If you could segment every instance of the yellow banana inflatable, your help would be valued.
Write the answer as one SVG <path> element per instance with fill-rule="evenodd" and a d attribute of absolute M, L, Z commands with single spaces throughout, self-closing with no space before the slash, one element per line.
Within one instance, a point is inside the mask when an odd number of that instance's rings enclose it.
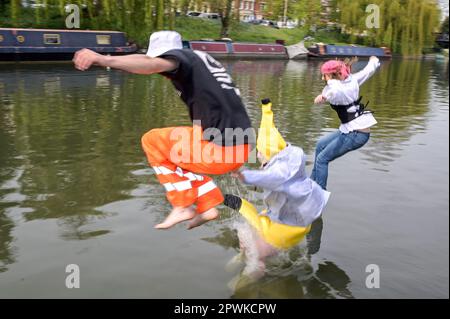
<path fill-rule="evenodd" d="M 241 215 L 254 227 L 265 241 L 276 248 L 281 249 L 288 249 L 296 245 L 301 242 L 310 230 L 311 226 L 304 227 L 282 224 L 271 221 L 269 217 L 259 214 L 256 208 L 249 202 L 237 196 L 227 194 L 225 197 L 225 205 L 233 209 L 238 210 Z"/>
<path fill-rule="evenodd" d="M 270 160 L 273 156 L 277 154 L 287 146 L 287 144 L 275 126 L 273 117 L 274 117 L 272 110 L 271 111 L 272 104 L 269 99 L 264 99 L 261 106 L 262 108 L 262 116 L 259 130 L 257 140 L 257 150 L 265 156 L 267 160 Z"/>

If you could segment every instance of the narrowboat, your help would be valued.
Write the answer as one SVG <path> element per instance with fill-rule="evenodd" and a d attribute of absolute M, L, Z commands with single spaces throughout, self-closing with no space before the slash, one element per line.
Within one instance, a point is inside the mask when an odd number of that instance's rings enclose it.
<path fill-rule="evenodd" d="M 87 48 L 99 53 L 104 54 L 116 55 L 129 54 L 137 51 L 137 45 L 128 43 L 124 32 L 114 31 L 68 30 L 44 29 L 0 28 L 0 61 L 39 61 L 72 60 L 75 51 L 83 48 Z"/>
<path fill-rule="evenodd" d="M 449 34 L 447 33 L 439 33 L 441 34 L 437 34 L 436 42 L 441 48 L 448 49 L 449 47 Z"/>
<path fill-rule="evenodd" d="M 218 40 L 219 41 L 211 40 L 200 40 L 196 41 L 183 41 L 183 47 L 191 49 L 205 52 L 216 58 L 244 59 L 248 58 L 251 59 L 288 59 L 288 57 L 285 46 L 279 43 L 267 44 L 248 43 L 242 42 L 237 42 Z"/>
<path fill-rule="evenodd" d="M 349 45 L 336 45 L 319 43 L 307 48 L 308 52 L 308 57 L 313 58 L 330 58 L 357 57 L 365 57 L 376 56 L 380 58 L 385 58 L 387 59 L 392 57 L 390 49 L 385 47 L 378 48 L 374 47 L 364 47 Z"/>

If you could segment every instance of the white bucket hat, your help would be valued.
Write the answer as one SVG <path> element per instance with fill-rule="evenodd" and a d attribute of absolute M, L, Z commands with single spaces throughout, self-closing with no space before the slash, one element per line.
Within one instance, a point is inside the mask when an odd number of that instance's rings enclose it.
<path fill-rule="evenodd" d="M 175 49 L 182 49 L 183 47 L 181 38 L 180 34 L 174 31 L 159 31 L 151 34 L 150 39 L 148 50 L 146 55 L 152 57 L 157 57 L 163 54 L 168 51 Z"/>

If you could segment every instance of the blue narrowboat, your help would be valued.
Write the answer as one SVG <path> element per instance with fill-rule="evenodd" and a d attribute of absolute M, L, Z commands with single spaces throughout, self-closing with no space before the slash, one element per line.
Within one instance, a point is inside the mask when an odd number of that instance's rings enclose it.
<path fill-rule="evenodd" d="M 447 33 L 439 33 L 436 39 L 436 43 L 442 48 L 447 49 L 449 48 L 449 34 Z"/>
<path fill-rule="evenodd" d="M 75 51 L 83 48 L 87 48 L 102 54 L 119 55 L 132 53 L 137 51 L 137 45 L 128 43 L 124 32 L 112 31 L 71 30 L 41 29 L 0 28 L 0 61 L 42 61 L 65 60 L 72 60 Z"/>
<path fill-rule="evenodd" d="M 308 57 L 315 58 L 330 58 L 357 57 L 365 57 L 376 56 L 380 58 L 391 58 L 392 56 L 390 49 L 385 47 L 378 48 L 374 47 L 362 47 L 350 45 L 338 45 L 322 44 L 320 43 L 308 48 Z"/>

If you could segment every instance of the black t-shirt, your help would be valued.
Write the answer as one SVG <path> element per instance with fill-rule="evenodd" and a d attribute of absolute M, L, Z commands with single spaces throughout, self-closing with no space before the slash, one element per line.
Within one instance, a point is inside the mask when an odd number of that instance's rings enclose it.
<path fill-rule="evenodd" d="M 171 72 L 160 73 L 169 78 L 188 107 L 191 120 L 200 124 L 203 130 L 203 138 L 216 144 L 226 146 L 246 144 L 255 144 L 255 134 L 251 126 L 251 122 L 241 99 L 239 91 L 235 86 L 231 78 L 221 64 L 209 55 L 203 52 L 186 49 L 176 49 L 164 53 L 160 58 L 174 59 L 178 64 L 177 69 Z"/>

